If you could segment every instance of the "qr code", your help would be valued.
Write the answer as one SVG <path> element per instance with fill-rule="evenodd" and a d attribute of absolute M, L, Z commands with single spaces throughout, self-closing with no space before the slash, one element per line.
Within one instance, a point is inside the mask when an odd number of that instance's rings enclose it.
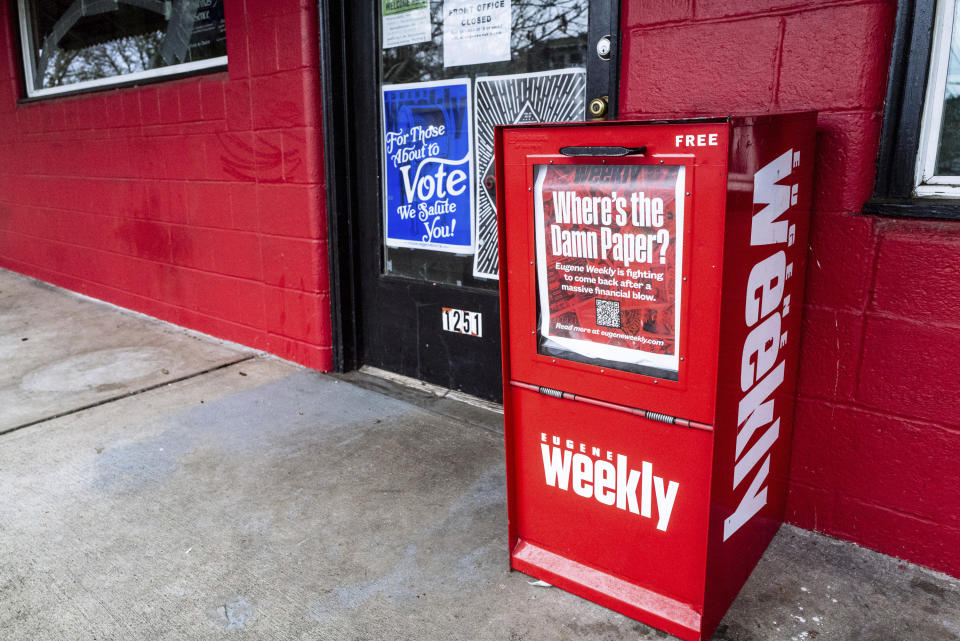
<path fill-rule="evenodd" d="M 621 328 L 620 306 L 620 302 L 615 300 L 610 300 L 595 298 L 596 308 L 596 325 L 601 327 L 614 328 Z"/>

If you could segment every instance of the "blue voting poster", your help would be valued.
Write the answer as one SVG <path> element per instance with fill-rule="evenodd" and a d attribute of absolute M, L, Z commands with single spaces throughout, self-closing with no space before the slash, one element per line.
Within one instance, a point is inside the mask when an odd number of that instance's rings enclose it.
<path fill-rule="evenodd" d="M 389 247 L 403 247 L 472 254 L 474 249 L 473 214 L 473 181 L 471 87 L 469 78 L 409 84 L 385 85 L 382 90 L 384 127 L 382 143 L 384 162 L 383 180 L 385 244 Z"/>

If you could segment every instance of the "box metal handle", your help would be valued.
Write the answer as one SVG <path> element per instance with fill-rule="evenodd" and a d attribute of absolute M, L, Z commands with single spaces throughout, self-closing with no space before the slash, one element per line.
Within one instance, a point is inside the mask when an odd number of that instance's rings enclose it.
<path fill-rule="evenodd" d="M 577 157 L 619 157 L 631 155 L 646 155 L 647 150 L 646 146 L 633 147 L 611 146 L 567 146 L 559 149 L 560 153 L 566 156 Z"/>

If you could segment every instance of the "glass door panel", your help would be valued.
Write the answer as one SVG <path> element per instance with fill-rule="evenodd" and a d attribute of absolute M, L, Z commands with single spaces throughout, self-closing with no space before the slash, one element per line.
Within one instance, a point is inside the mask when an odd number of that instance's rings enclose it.
<path fill-rule="evenodd" d="M 493 125 L 520 122 L 551 122 L 581 120 L 585 115 L 588 0 L 492 0 L 485 2 L 454 0 L 382 0 L 380 67 L 383 222 L 383 274 L 424 281 L 492 290 L 497 290 L 497 241 L 493 160 Z"/>

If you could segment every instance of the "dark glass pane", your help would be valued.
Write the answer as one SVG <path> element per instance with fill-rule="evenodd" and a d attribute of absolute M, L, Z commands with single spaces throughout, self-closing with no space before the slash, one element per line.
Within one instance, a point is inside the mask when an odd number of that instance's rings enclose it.
<path fill-rule="evenodd" d="M 44 0 L 27 0 L 27 16 L 31 32 L 34 89 L 67 86 L 82 82 L 126 75 L 186 63 L 226 56 L 226 42 L 222 0 Z"/>
<path fill-rule="evenodd" d="M 431 0 L 430 5 L 432 39 L 428 42 L 382 50 L 382 83 L 393 84 L 488 75 L 505 75 L 565 68 L 584 64 L 587 45 L 587 0 L 513 0 L 511 4 L 511 61 L 443 68 L 443 0 Z"/>
<path fill-rule="evenodd" d="M 941 132 L 935 174 L 946 176 L 960 176 L 960 2 L 954 8 L 953 26 L 949 48 L 949 56 L 941 126 Z"/>
<path fill-rule="evenodd" d="M 511 2 L 510 60 L 471 65 L 444 67 L 444 1 L 430 0 L 429 5 L 430 25 L 429 40 L 418 43 L 381 49 L 381 84 L 389 85 L 463 78 L 470 78 L 475 91 L 477 77 L 502 76 L 584 67 L 587 54 L 588 0 L 515 0 Z M 421 249 L 384 247 L 384 273 L 446 284 L 496 289 L 497 280 L 475 276 L 474 254 L 461 254 Z M 394 6 L 410 6 L 418 3 L 404 0 L 375 0 L 390 13 Z M 550 120 L 549 114 L 536 114 L 531 120 Z M 475 197 L 478 204 L 485 196 L 478 187 Z M 386 34 L 382 34 L 381 42 L 385 42 Z"/>

